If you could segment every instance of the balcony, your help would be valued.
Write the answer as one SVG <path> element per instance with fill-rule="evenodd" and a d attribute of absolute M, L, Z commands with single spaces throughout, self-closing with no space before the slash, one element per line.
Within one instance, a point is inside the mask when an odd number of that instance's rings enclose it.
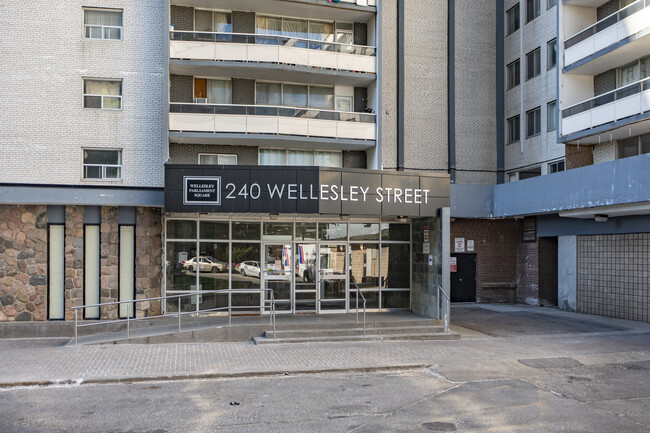
<path fill-rule="evenodd" d="M 346 76 L 356 85 L 366 85 L 375 80 L 376 66 L 376 47 L 343 44 L 332 42 L 283 36 L 234 33 L 212 33 L 188 31 L 171 31 L 170 36 L 170 72 L 187 75 L 196 73 L 198 67 L 237 68 L 237 77 L 251 69 L 251 63 L 258 65 L 268 65 L 269 71 L 275 71 L 282 75 L 292 72 L 327 75 Z"/>
<path fill-rule="evenodd" d="M 605 125 L 610 125 L 614 128 L 620 126 L 619 122 L 624 119 L 634 122 L 650 116 L 650 79 L 645 79 L 579 103 L 562 110 L 562 135 L 566 136 L 581 132 L 586 134 L 601 132 L 606 129 Z M 593 130 L 598 127 L 598 131 Z"/>
<path fill-rule="evenodd" d="M 619 66 L 642 55 L 638 50 L 647 51 L 640 39 L 649 36 L 650 24 L 650 0 L 639 0 L 605 18 L 567 39 L 564 43 L 564 72 L 570 72 L 586 75 L 595 75 L 613 67 Z M 626 50 L 616 50 L 622 44 L 626 44 Z"/>
<path fill-rule="evenodd" d="M 298 143 L 298 147 L 308 148 L 317 145 L 332 149 L 360 150 L 374 147 L 376 138 L 376 115 L 369 113 L 360 113 L 292 107 L 255 105 L 171 103 L 169 117 L 170 138 L 172 142 L 217 144 L 224 143 L 248 145 L 260 145 L 262 139 L 265 143 L 290 141 Z"/>

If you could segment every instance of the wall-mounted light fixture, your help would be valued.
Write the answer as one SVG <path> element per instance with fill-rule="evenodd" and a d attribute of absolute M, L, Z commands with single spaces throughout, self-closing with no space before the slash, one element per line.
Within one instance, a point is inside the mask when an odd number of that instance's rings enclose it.
<path fill-rule="evenodd" d="M 607 222 L 608 219 L 608 215 L 604 214 L 596 214 L 594 219 L 595 219 L 596 222 Z"/>

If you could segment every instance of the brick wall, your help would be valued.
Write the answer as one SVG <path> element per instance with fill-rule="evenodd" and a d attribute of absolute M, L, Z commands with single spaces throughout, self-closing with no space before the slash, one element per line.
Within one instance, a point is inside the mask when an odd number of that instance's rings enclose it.
<path fill-rule="evenodd" d="M 11 42 L 0 45 L 0 58 L 4 59 L 0 72 L 0 80 L 3 84 L 3 106 L 13 107 L 0 111 L 0 137 L 3 167 L 0 171 L 0 182 L 13 183 L 163 187 L 163 165 L 167 143 L 167 125 L 168 80 L 169 8 L 160 0 L 98 0 L 57 2 L 55 6 L 43 0 L 22 2 L 20 8 L 5 8 L 2 27 L 4 39 Z M 82 151 L 84 147 L 122 149 L 123 168 L 121 181 L 82 180 Z M 123 8 L 123 39 L 119 41 L 83 39 L 83 7 Z M 83 78 L 106 78 L 122 80 L 123 110 L 107 110 L 82 108 Z M 47 91 L 35 91 L 34 83 L 46 83 Z"/>
<path fill-rule="evenodd" d="M 616 89 L 616 69 L 611 69 L 595 76 L 594 77 L 594 96 L 600 95 Z"/>
<path fill-rule="evenodd" d="M 363 168 L 363 169 L 367 168 L 367 154 L 363 151 L 343 151 L 343 167 L 346 168 Z"/>
<path fill-rule="evenodd" d="M 367 107 L 367 88 L 363 87 L 354 87 L 354 112 L 363 112 Z"/>
<path fill-rule="evenodd" d="M 177 75 L 170 75 L 170 102 L 193 103 L 193 76 Z"/>
<path fill-rule="evenodd" d="M 619 0 L 609 0 L 608 2 L 597 8 L 597 22 L 612 14 L 619 9 Z"/>
<path fill-rule="evenodd" d="M 367 24 L 355 22 L 353 30 L 354 36 L 354 45 L 368 45 L 367 40 Z"/>
<path fill-rule="evenodd" d="M 232 100 L 233 104 L 254 105 L 255 103 L 255 80 L 232 78 Z"/>
<path fill-rule="evenodd" d="M 474 241 L 475 248 L 474 252 L 477 256 L 476 267 L 476 302 L 490 302 L 501 301 L 496 292 L 483 290 L 483 283 L 515 283 L 517 278 L 517 247 L 518 231 L 517 222 L 513 220 L 487 220 L 457 219 L 450 224 L 451 252 L 454 253 L 454 238 L 463 238 Z"/>
<path fill-rule="evenodd" d="M 191 7 L 187 7 L 174 5 L 170 5 L 170 23 L 174 26 L 174 30 L 193 31 L 194 27 L 194 9 Z"/>
<path fill-rule="evenodd" d="M 592 150 L 590 146 L 580 146 L 569 144 L 565 144 L 565 166 L 567 170 L 586 166 L 594 164 Z"/>
<path fill-rule="evenodd" d="M 0 205 L 0 322 L 11 321 L 19 321 L 46 320 L 47 310 L 47 219 L 45 206 L 14 206 Z"/>
<path fill-rule="evenodd" d="M 198 157 L 199 153 L 223 154 L 236 154 L 238 157 L 238 165 L 258 165 L 258 148 L 249 146 L 212 145 L 194 144 L 178 144 L 170 143 L 168 148 L 172 164 L 198 164 Z"/>
<path fill-rule="evenodd" d="M 636 233 L 632 234 L 581 236 L 577 236 L 577 287 L 576 291 L 577 311 L 587 313 L 640 321 L 650 321 L 650 262 L 648 258 L 650 250 L 650 233 Z"/>
<path fill-rule="evenodd" d="M 255 12 L 233 11 L 232 14 L 232 23 L 233 33 L 245 33 L 254 34 L 256 30 L 255 17 Z"/>

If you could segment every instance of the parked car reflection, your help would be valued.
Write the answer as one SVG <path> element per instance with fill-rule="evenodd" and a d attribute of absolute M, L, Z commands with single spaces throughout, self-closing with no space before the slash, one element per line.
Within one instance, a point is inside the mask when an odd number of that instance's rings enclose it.
<path fill-rule="evenodd" d="M 226 262 L 218 260 L 211 256 L 198 256 L 198 267 L 197 264 L 197 258 L 195 257 L 186 261 L 182 261 L 182 267 L 190 272 L 195 272 L 196 268 L 201 272 L 210 272 L 214 273 L 227 271 L 228 267 Z"/>

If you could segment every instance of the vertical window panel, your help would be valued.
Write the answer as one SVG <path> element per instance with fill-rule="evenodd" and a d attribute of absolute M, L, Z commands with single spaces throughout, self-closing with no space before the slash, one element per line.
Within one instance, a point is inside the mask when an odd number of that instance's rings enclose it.
<path fill-rule="evenodd" d="M 65 319 L 64 304 L 65 256 L 65 245 L 64 241 L 65 237 L 65 228 L 64 224 L 58 225 L 49 225 L 48 260 L 48 319 Z"/>
<path fill-rule="evenodd" d="M 125 301 L 133 300 L 135 297 L 135 226 L 119 226 L 119 301 Z M 119 309 L 119 314 L 121 318 L 131 317 L 135 317 L 135 303 L 130 304 L 120 304 Z"/>
<path fill-rule="evenodd" d="M 100 225 L 84 225 L 84 305 L 100 304 Z M 84 318 L 89 319 L 100 319 L 100 314 L 99 307 L 90 307 L 85 309 L 84 314 Z"/>

